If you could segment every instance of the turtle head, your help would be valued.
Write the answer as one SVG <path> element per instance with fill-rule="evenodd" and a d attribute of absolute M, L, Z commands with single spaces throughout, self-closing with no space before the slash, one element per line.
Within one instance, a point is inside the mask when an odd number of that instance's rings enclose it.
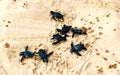
<path fill-rule="evenodd" d="M 54 11 L 50 11 L 50 14 L 54 15 L 52 14 L 56 13 Z"/>

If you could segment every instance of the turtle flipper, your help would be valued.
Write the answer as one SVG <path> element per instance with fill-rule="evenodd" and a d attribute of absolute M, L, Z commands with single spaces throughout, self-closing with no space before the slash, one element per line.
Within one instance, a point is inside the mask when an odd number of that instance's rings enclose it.
<path fill-rule="evenodd" d="M 29 50 L 28 49 L 28 46 L 26 46 L 25 51 Z"/>
<path fill-rule="evenodd" d="M 46 56 L 49 57 L 55 52 L 51 51 L 53 52 L 51 52 Z"/>
<path fill-rule="evenodd" d="M 53 19 L 56 21 L 57 21 L 55 17 L 53 15 L 52 18 Z"/>
<path fill-rule="evenodd" d="M 43 61 L 43 62 L 47 62 L 48 64 L 48 58 L 44 58 Z"/>
<path fill-rule="evenodd" d="M 73 42 L 71 43 L 71 47 L 74 47 Z"/>
<path fill-rule="evenodd" d="M 64 18 L 62 18 L 62 21 L 64 21 Z"/>
<path fill-rule="evenodd" d="M 79 56 L 82 56 L 80 53 L 76 51 L 75 53 Z"/>
<path fill-rule="evenodd" d="M 74 36 L 74 32 L 72 35 L 72 39 Z"/>
<path fill-rule="evenodd" d="M 87 48 L 85 47 L 82 48 L 85 50 L 87 50 Z"/>
<path fill-rule="evenodd" d="M 83 32 L 82 34 L 87 35 L 87 32 Z"/>
<path fill-rule="evenodd" d="M 25 57 L 23 55 L 20 61 L 22 62 L 23 61 Z"/>
<path fill-rule="evenodd" d="M 51 44 L 55 45 L 53 44 L 57 44 L 61 41 L 57 41 Z"/>
<path fill-rule="evenodd" d="M 59 32 L 61 32 L 61 29 L 55 29 Z"/>

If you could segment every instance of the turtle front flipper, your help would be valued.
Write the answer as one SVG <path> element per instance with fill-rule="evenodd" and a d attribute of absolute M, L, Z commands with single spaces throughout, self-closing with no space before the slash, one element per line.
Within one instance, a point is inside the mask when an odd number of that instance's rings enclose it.
<path fill-rule="evenodd" d="M 74 52 L 75 50 L 73 42 L 72 41 L 71 46 L 70 52 Z"/>
<path fill-rule="evenodd" d="M 61 29 L 55 29 L 59 32 L 61 32 Z"/>
<path fill-rule="evenodd" d="M 23 55 L 20 61 L 22 62 L 23 61 L 25 57 Z"/>
<path fill-rule="evenodd" d="M 82 48 L 85 50 L 87 50 L 87 48 L 85 47 Z"/>
<path fill-rule="evenodd" d="M 55 52 L 51 51 L 53 52 L 51 52 L 46 56 L 49 57 Z"/>
<path fill-rule="evenodd" d="M 74 33 L 73 31 L 72 38 L 73 38 L 75 34 Z"/>
<path fill-rule="evenodd" d="M 74 47 L 73 42 L 71 43 L 71 47 Z"/>
<path fill-rule="evenodd" d="M 26 46 L 25 51 L 28 51 L 28 46 Z"/>
<path fill-rule="evenodd" d="M 22 56 L 23 56 L 25 52 L 20 52 L 19 55 Z"/>
<path fill-rule="evenodd" d="M 56 21 L 57 21 L 55 17 L 53 15 L 52 18 L 53 19 Z"/>

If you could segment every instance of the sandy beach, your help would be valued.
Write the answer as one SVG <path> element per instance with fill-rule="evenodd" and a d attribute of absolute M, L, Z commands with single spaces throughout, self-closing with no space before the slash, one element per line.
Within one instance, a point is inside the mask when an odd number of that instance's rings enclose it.
<path fill-rule="evenodd" d="M 0 0 L 0 75 L 120 75 L 120 0 Z M 56 28 L 57 28 L 61 29 L 64 24 L 70 26 L 74 27 L 81 28 L 83 27 L 87 29 L 87 35 L 76 35 L 73 39 L 72 36 L 71 38 L 72 34 L 71 32 L 68 33 L 69 37 L 67 37 L 67 41 L 56 45 L 52 45 L 52 40 L 51 42 L 52 35 L 57 33 Z M 37 51 L 36 52 L 40 49 L 46 49 L 47 53 L 54 51 L 53 55 L 49 57 L 49 61 L 48 63 L 44 63 L 39 57 L 35 56 L 33 58 L 27 59 L 26 59 L 22 62 L 20 62 L 21 56 L 19 56 L 19 53 L 24 50 L 27 45 L 29 46 L 29 51 L 33 52 Z M 84 43 L 87 48 L 87 51 L 81 51 L 82 56 L 78 56 L 74 53 L 70 53 L 70 46 L 72 42 L 75 44 L 77 44 L 81 42 Z M 51 18 L 50 11 L 57 11 L 64 15 L 64 22 L 59 22 L 52 19 Z"/>

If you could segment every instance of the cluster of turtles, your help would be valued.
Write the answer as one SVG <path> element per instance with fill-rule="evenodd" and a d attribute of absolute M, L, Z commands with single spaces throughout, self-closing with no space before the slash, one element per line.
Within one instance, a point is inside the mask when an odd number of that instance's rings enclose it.
<path fill-rule="evenodd" d="M 51 39 L 52 40 L 56 40 L 56 41 L 52 43 L 54 45 L 60 43 L 62 41 L 67 41 L 66 37 L 68 37 L 67 33 L 70 31 L 72 32 L 72 37 L 73 39 L 74 35 L 78 34 L 76 35 L 87 35 L 86 31 L 81 30 L 83 29 L 72 28 L 72 26 L 63 25 L 62 29 L 57 29 L 55 30 L 59 33 L 53 35 Z M 37 52 L 32 52 L 28 51 L 28 46 L 26 46 L 25 51 L 20 52 L 19 54 L 21 57 L 22 55 L 21 62 L 26 58 L 33 58 L 33 56 L 39 56 L 43 61 L 44 62 L 48 62 L 48 57 L 52 55 L 53 53 L 53 51 L 47 54 L 48 53 L 44 50 L 46 49 L 39 49 L 39 51 Z M 70 52 L 72 53 L 73 52 L 79 56 L 81 56 L 81 54 L 79 52 L 83 50 L 87 50 L 87 49 L 84 44 L 80 42 L 79 44 L 74 45 L 72 41 L 71 46 Z M 54 19 L 56 21 L 60 20 L 64 21 L 64 15 L 62 15 L 62 14 L 58 12 L 50 11 L 51 16 L 52 14 L 52 19 Z"/>
<path fill-rule="evenodd" d="M 46 52 L 44 49 L 41 49 L 37 52 L 32 52 L 28 51 L 28 46 L 26 46 L 25 51 L 19 53 L 20 56 L 22 56 L 21 61 L 21 63 L 24 59 L 25 58 L 33 58 L 33 56 L 39 55 L 43 61 L 44 62 L 48 62 L 48 57 L 53 54 L 53 51 L 48 54 Z"/>

